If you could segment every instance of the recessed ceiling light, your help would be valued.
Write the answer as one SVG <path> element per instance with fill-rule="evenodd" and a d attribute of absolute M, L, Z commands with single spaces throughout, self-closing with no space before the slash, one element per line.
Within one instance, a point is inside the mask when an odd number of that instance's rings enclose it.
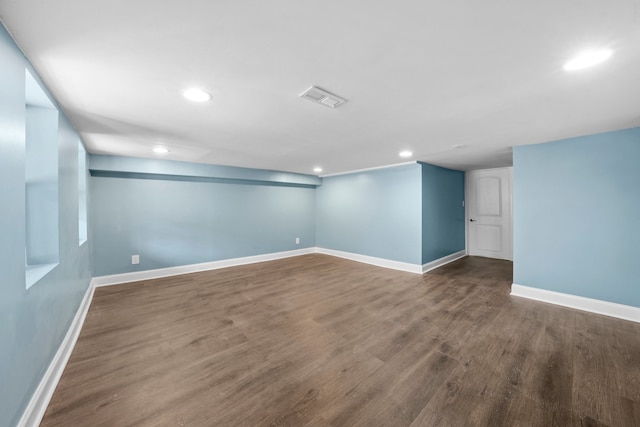
<path fill-rule="evenodd" d="M 399 156 L 404 158 L 408 158 L 413 156 L 413 154 L 412 152 L 408 150 L 404 150 L 399 153 Z"/>
<path fill-rule="evenodd" d="M 315 167 L 313 170 L 314 172 L 319 173 L 323 171 L 324 170 L 320 167 Z"/>
<path fill-rule="evenodd" d="M 170 150 L 165 147 L 158 146 L 158 147 L 153 148 L 153 152 L 157 154 L 165 154 L 169 152 Z"/>
<path fill-rule="evenodd" d="M 190 88 L 183 91 L 182 93 L 185 98 L 194 102 L 205 102 L 211 100 L 211 95 L 201 89 L 197 88 Z"/>
<path fill-rule="evenodd" d="M 583 52 L 565 63 L 563 67 L 565 71 L 571 71 L 590 67 L 600 63 L 608 59 L 613 53 L 613 51 L 609 49 L 605 49 L 601 50 L 597 50 L 587 51 Z"/>

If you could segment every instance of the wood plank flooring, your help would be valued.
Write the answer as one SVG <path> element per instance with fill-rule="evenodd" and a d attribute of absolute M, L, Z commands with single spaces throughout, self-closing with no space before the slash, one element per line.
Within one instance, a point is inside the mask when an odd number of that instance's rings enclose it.
<path fill-rule="evenodd" d="M 640 426 L 640 324 L 633 323 L 509 296 L 512 273 L 511 262 L 469 256 L 422 276 L 315 254 L 271 262 L 96 289 L 81 335 L 43 420 L 42 426 L 574 426 Z"/>

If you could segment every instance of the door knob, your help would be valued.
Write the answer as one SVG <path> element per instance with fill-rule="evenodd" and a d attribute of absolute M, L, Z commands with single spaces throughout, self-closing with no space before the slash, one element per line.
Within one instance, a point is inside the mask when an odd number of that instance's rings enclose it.
<path fill-rule="evenodd" d="M 470 222 L 474 222 L 477 220 L 474 219 L 470 219 Z"/>

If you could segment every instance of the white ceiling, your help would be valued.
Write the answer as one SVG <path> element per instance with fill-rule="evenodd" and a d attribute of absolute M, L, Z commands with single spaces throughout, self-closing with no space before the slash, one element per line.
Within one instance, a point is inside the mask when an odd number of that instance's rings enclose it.
<path fill-rule="evenodd" d="M 413 159 L 463 170 L 511 165 L 511 147 L 640 125 L 640 0 L 487 0 L 483 1 L 293 0 L 179 1 L 145 0 L 0 0 L 0 17 L 81 134 L 90 152 L 141 157 L 159 157 L 150 150 L 159 143 L 170 148 L 169 159 L 308 173 L 319 164 L 327 174 L 404 162 L 397 153 L 408 148 L 415 153 Z M 562 69 L 563 62 L 583 49 L 609 47 L 616 51 L 609 61 L 594 68 L 568 73 Z M 302 99 L 297 96 L 313 84 L 349 100 L 335 110 Z M 207 104 L 194 104 L 182 99 L 181 90 L 196 84 L 214 95 Z"/>

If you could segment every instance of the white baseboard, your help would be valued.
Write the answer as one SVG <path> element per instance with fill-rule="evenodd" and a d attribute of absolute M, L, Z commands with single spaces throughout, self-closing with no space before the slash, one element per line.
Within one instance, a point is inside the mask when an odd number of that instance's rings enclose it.
<path fill-rule="evenodd" d="M 178 275 L 212 270 L 229 267 L 269 261 L 314 253 L 316 248 L 311 247 L 301 249 L 237 258 L 209 262 L 180 266 L 126 273 L 94 277 L 93 281 L 96 286 L 106 286 L 138 281 L 167 277 Z"/>
<path fill-rule="evenodd" d="M 422 265 L 422 272 L 423 274 L 427 272 L 459 259 L 467 256 L 466 250 L 462 250 L 455 253 L 446 256 L 441 258 Z"/>
<path fill-rule="evenodd" d="M 33 395 L 18 424 L 18 427 L 34 427 L 39 425 L 43 417 L 72 352 L 77 340 L 92 300 L 94 291 L 94 285 L 90 283 L 67 332 L 60 346 Z"/>
<path fill-rule="evenodd" d="M 385 259 L 347 252 L 329 249 L 317 247 L 316 249 L 316 253 L 324 254 L 359 262 L 386 268 L 408 272 L 422 274 L 422 267 L 421 265 L 402 262 Z"/>
<path fill-rule="evenodd" d="M 511 290 L 511 295 L 549 303 L 613 317 L 640 323 L 640 308 L 616 303 L 567 294 L 541 289 L 520 285 L 513 283 Z"/>
<path fill-rule="evenodd" d="M 245 257 L 187 265 L 135 272 L 93 277 L 92 283 L 96 286 L 106 286 L 192 273 L 274 260 L 315 253 L 325 254 L 381 267 L 421 274 L 466 256 L 466 250 L 460 251 L 423 265 L 413 264 L 353 253 L 317 247 L 309 247 L 309 248 Z"/>

